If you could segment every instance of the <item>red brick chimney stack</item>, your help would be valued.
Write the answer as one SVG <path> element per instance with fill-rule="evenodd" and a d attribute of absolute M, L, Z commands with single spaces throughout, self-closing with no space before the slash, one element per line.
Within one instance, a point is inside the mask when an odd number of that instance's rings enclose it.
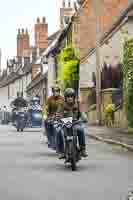
<path fill-rule="evenodd" d="M 28 56 L 30 49 L 30 39 L 27 28 L 26 30 L 22 29 L 23 30 L 18 29 L 17 40 L 17 56 L 19 57 L 23 57 L 25 53 L 25 56 Z"/>
<path fill-rule="evenodd" d="M 35 26 L 35 47 L 41 49 L 47 48 L 48 44 L 48 24 L 47 24 L 44 16 L 42 19 L 42 23 L 41 21 L 39 17 L 38 16 Z"/>

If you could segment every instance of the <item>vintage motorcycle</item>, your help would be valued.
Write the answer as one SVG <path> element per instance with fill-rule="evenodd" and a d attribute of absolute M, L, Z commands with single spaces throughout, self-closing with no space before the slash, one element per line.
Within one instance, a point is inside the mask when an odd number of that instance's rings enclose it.
<path fill-rule="evenodd" d="M 35 97 L 31 100 L 31 105 L 29 111 L 28 110 L 29 115 L 28 120 L 28 126 L 31 128 L 40 128 L 42 127 L 42 123 L 43 119 L 42 109 L 39 103 L 39 98 Z"/>
<path fill-rule="evenodd" d="M 21 131 L 22 133 L 25 127 L 26 127 L 27 117 L 27 108 L 18 108 L 18 110 L 16 112 L 16 124 L 17 132 Z"/>
<path fill-rule="evenodd" d="M 64 131 L 64 141 L 65 145 L 64 143 L 65 151 L 65 163 L 71 163 L 71 167 L 72 171 L 75 171 L 77 168 L 77 163 L 80 159 L 81 160 L 80 150 L 78 142 L 78 138 L 77 133 L 74 129 L 73 126 L 78 123 L 80 122 L 78 121 L 73 121 L 72 117 L 68 117 L 70 118 L 65 118 L 60 120 L 61 124 L 60 125 L 62 124 L 62 127 Z"/>

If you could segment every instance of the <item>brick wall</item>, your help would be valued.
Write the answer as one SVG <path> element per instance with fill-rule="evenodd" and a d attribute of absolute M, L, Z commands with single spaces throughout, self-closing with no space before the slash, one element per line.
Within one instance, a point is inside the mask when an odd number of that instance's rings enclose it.
<path fill-rule="evenodd" d="M 73 41 L 75 45 L 76 46 L 80 48 L 80 53 L 82 59 L 85 56 L 89 49 L 95 47 L 96 35 L 96 19 L 95 14 L 93 8 L 92 0 L 85 0 L 85 1 L 82 6 L 76 14 L 75 14 L 73 22 Z M 103 14 L 100 17 L 99 15 L 99 20 L 101 32 L 104 32 L 108 27 L 115 19 L 120 13 L 120 12 L 128 6 L 128 0 L 103 0 L 104 4 Z M 77 27 L 75 30 L 74 27 Z"/>

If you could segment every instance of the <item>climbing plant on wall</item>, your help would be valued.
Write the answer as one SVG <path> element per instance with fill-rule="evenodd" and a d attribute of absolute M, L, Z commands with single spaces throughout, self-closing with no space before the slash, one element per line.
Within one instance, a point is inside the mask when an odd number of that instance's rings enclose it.
<path fill-rule="evenodd" d="M 66 46 L 60 53 L 58 56 L 58 65 L 59 63 L 58 70 L 58 80 L 61 84 L 64 90 L 67 87 L 74 87 L 74 82 L 77 80 L 79 80 L 79 65 L 80 61 L 79 57 L 77 53 L 77 51 L 74 47 L 70 46 Z"/>
<path fill-rule="evenodd" d="M 123 62 L 124 62 L 123 68 L 124 82 L 124 104 L 125 110 L 127 114 L 128 123 L 129 127 L 133 127 L 133 38 L 131 38 L 126 41 L 125 40 L 124 49 L 124 58 Z"/>

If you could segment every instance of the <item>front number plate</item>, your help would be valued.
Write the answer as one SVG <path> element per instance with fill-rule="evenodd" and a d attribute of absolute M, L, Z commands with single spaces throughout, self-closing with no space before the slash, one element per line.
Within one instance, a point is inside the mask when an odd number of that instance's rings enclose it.
<path fill-rule="evenodd" d="M 67 140 L 73 140 L 73 136 L 67 136 Z"/>

